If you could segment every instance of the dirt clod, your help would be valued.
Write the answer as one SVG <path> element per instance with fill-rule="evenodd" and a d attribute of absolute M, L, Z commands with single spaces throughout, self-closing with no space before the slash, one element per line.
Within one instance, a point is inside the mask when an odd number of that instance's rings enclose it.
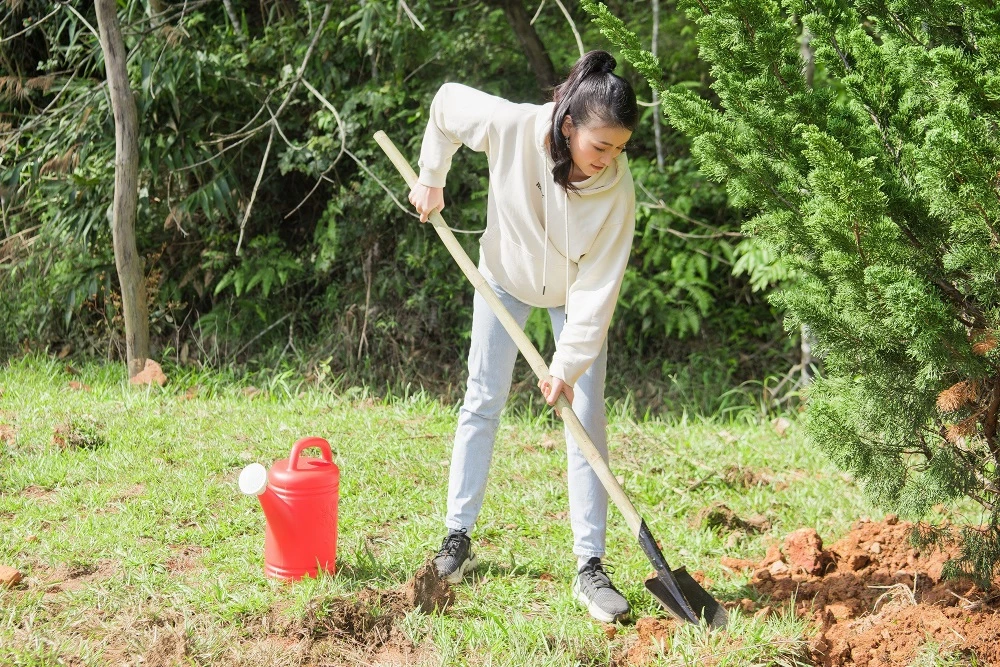
<path fill-rule="evenodd" d="M 425 563 L 403 587 L 403 591 L 407 604 L 423 613 L 431 613 L 437 611 L 442 611 L 455 602 L 455 595 L 449 584 L 438 576 L 436 569 L 431 563 Z"/>
<path fill-rule="evenodd" d="M 801 528 L 790 534 L 785 538 L 783 550 L 789 566 L 794 570 L 800 570 L 808 574 L 819 575 L 830 558 L 822 549 L 822 540 L 815 530 L 811 528 Z"/>
<path fill-rule="evenodd" d="M 163 372 L 161 367 L 158 363 L 151 359 L 146 359 L 144 369 L 129 379 L 130 384 L 137 385 L 146 385 L 155 384 L 162 386 L 166 384 L 168 380 L 167 376 Z"/>
<path fill-rule="evenodd" d="M 680 623 L 672 619 L 662 619 L 651 617 L 641 617 L 636 622 L 636 640 L 624 649 L 624 655 L 613 664 L 622 664 L 631 667 L 637 667 L 649 665 L 669 644 L 670 638 Z"/>
<path fill-rule="evenodd" d="M 772 420 L 771 425 L 779 437 L 784 437 L 791 425 L 790 420 L 784 417 L 780 417 Z"/>
<path fill-rule="evenodd" d="M 755 567 L 756 563 L 752 560 L 727 557 L 722 557 L 720 561 L 723 566 L 733 571 L 738 572 L 747 569 L 751 569 Z"/>
<path fill-rule="evenodd" d="M 22 574 L 17 569 L 7 566 L 0 565 L 0 588 L 10 588 L 19 584 L 22 578 Z"/>

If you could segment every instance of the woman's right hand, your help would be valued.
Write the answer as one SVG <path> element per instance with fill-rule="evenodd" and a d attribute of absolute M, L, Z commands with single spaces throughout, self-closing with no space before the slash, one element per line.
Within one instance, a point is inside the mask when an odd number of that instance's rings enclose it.
<path fill-rule="evenodd" d="M 409 193 L 409 202 L 413 205 L 420 217 L 420 222 L 426 222 L 430 214 L 436 210 L 440 211 L 444 209 L 443 188 L 433 187 L 426 186 L 417 182 Z"/>

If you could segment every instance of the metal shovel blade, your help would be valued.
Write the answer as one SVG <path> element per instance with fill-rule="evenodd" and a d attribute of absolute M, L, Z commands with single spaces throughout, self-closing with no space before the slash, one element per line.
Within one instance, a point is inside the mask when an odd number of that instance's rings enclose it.
<path fill-rule="evenodd" d="M 645 580 L 645 586 L 667 611 L 680 620 L 697 624 L 703 620 L 712 628 L 724 627 L 728 620 L 728 615 L 724 607 L 716 600 L 682 568 L 671 570 L 644 520 L 640 524 L 638 538 L 641 546 L 654 569 L 656 576 Z"/>
<path fill-rule="evenodd" d="M 684 567 L 670 572 L 684 598 L 697 617 L 704 620 L 712 629 L 726 627 L 728 620 L 728 615 L 726 609 L 689 575 Z M 689 621 L 689 616 L 674 595 L 670 593 L 666 584 L 658 576 L 646 579 L 645 584 L 647 589 L 665 609 L 680 620 Z"/>

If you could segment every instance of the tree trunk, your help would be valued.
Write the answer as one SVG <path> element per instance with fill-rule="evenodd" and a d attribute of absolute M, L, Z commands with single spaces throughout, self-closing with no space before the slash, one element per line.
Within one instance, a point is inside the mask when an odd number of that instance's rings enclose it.
<path fill-rule="evenodd" d="M 652 102 L 657 105 L 653 108 L 654 128 L 654 138 L 656 153 L 656 160 L 659 171 L 663 171 L 665 164 L 664 154 L 662 140 L 662 120 L 661 116 L 662 112 L 662 108 L 658 103 L 660 100 L 658 92 L 654 87 L 652 90 Z M 659 21 L 660 11 L 659 0 L 652 0 L 653 23 L 652 24 L 651 53 L 657 57 L 658 47 Z"/>
<path fill-rule="evenodd" d="M 148 311 L 144 280 L 143 261 L 138 254 L 135 239 L 135 225 L 138 191 L 138 130 L 136 106 L 130 89 L 126 67 L 126 52 L 116 11 L 116 0 L 95 0 L 96 11 L 115 125 L 116 146 L 114 199 L 112 225 L 114 252 L 121 289 L 126 338 L 126 349 L 128 373 L 131 378 L 142 370 L 149 355 Z"/>
<path fill-rule="evenodd" d="M 803 25 L 802 30 L 800 50 L 800 55 L 805 65 L 804 70 L 804 74 L 808 88 L 813 88 L 813 83 L 815 67 L 815 54 L 811 43 L 812 39 L 812 35 L 807 27 Z"/>
<path fill-rule="evenodd" d="M 560 82 L 555 70 L 554 65 L 537 33 L 531 23 L 531 18 L 526 10 L 522 0 L 483 0 L 486 5 L 502 9 L 517 38 L 534 73 L 538 87 L 547 97 L 551 97 L 551 89 Z"/>

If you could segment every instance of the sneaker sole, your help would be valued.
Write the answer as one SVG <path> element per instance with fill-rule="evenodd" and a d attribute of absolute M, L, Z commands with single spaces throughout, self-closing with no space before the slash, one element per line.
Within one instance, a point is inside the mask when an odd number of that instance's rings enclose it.
<path fill-rule="evenodd" d="M 466 559 L 457 570 L 442 579 L 450 584 L 457 584 L 461 582 L 467 572 L 474 570 L 478 564 L 477 556 L 474 553 L 470 558 Z"/>
<path fill-rule="evenodd" d="M 574 598 L 586 607 L 590 616 L 599 621 L 607 623 L 614 623 L 624 619 L 630 614 L 630 609 L 617 615 L 612 614 L 602 609 L 584 595 L 579 585 L 579 579 L 574 580 L 573 590 Z"/>

